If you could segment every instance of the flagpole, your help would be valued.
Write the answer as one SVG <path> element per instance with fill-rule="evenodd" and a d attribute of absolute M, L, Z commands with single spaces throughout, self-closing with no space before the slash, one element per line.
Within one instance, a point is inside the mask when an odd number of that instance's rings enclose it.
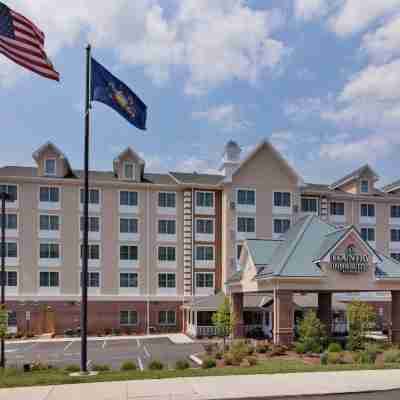
<path fill-rule="evenodd" d="M 91 72 L 90 74 L 91 56 L 91 47 L 89 43 L 86 48 L 86 91 L 85 114 L 85 129 L 84 152 L 84 193 L 83 216 L 84 222 L 83 237 L 82 272 L 81 284 L 82 288 L 81 311 L 81 373 L 87 373 L 87 294 L 88 272 L 88 231 L 89 225 L 88 221 L 89 179 L 89 156 L 90 134 L 90 111 L 91 105 L 90 88 Z"/>

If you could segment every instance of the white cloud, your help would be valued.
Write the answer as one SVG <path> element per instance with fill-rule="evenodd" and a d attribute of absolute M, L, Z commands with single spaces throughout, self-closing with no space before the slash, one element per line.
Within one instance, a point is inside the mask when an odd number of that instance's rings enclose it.
<path fill-rule="evenodd" d="M 307 21 L 316 18 L 320 17 L 326 13 L 328 9 L 328 0 L 294 0 L 294 13 L 296 18 Z"/>
<path fill-rule="evenodd" d="M 341 6 L 336 14 L 330 18 L 329 24 L 332 30 L 339 35 L 343 36 L 359 32 L 365 30 L 368 26 L 379 18 L 384 17 L 399 10 L 400 4 L 400 0 L 342 0 Z"/>
<path fill-rule="evenodd" d="M 398 15 L 391 19 L 385 24 L 375 31 L 365 34 L 362 41 L 362 48 L 371 58 L 373 62 L 377 63 L 388 62 L 394 57 L 400 55 L 400 15 Z"/>
<path fill-rule="evenodd" d="M 371 134 L 363 138 L 351 139 L 350 135 L 340 135 L 333 138 L 330 143 L 325 143 L 320 146 L 319 154 L 322 159 L 326 159 L 334 161 L 342 161 L 351 162 L 357 160 L 371 162 L 381 159 L 391 154 L 394 148 L 400 144 L 400 138 L 398 134 L 381 132 L 382 133 Z"/>
<path fill-rule="evenodd" d="M 258 10 L 250 8 L 244 0 L 182 0 L 175 3 L 176 8 L 166 7 L 166 2 L 159 0 L 115 0 L 99 4 L 98 0 L 10 0 L 8 5 L 32 19 L 47 35 L 47 48 L 53 56 L 63 48 L 82 43 L 82 36 L 89 38 L 96 48 L 107 48 L 114 49 L 121 62 L 143 67 L 146 74 L 158 84 L 166 80 L 180 68 L 186 73 L 185 92 L 198 94 L 232 79 L 238 79 L 250 82 L 256 81 L 260 75 L 277 67 L 288 50 L 282 42 L 272 38 L 270 34 L 282 24 L 282 14 L 275 10 Z"/>
<path fill-rule="evenodd" d="M 195 157 L 187 157 L 181 161 L 176 164 L 176 171 L 185 172 L 191 172 L 189 173 L 195 172 L 202 173 L 217 174 L 221 174 L 218 170 L 210 160 L 203 159 Z"/>
<path fill-rule="evenodd" d="M 233 104 L 222 104 L 208 109 L 204 111 L 196 111 L 192 112 L 192 117 L 195 119 L 203 119 L 208 121 L 209 123 L 216 124 L 222 127 L 222 129 L 229 131 L 238 130 L 249 126 L 252 124 L 250 122 L 244 119 L 241 112 L 237 106 Z"/>

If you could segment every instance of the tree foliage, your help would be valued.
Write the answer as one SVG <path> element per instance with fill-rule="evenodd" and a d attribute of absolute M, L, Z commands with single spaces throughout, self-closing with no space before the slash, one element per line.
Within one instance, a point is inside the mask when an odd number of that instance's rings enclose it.
<path fill-rule="evenodd" d="M 1 305 L 0 308 L 0 338 L 4 338 L 5 337 L 7 333 L 8 323 L 8 313 L 6 308 L 5 305 Z"/>
<path fill-rule="evenodd" d="M 349 333 L 348 346 L 350 350 L 359 350 L 364 348 L 366 337 L 367 332 L 372 329 L 373 326 L 376 321 L 376 314 L 374 308 L 370 305 L 364 302 L 358 301 L 353 301 L 348 305 L 347 310 L 347 318 L 349 329 Z"/>
<path fill-rule="evenodd" d="M 218 335 L 222 337 L 224 342 L 224 349 L 225 347 L 226 339 L 231 335 L 235 327 L 236 319 L 232 311 L 231 305 L 229 297 L 225 296 L 224 300 L 218 309 L 216 313 L 214 313 L 212 317 L 212 321 L 214 325 L 217 329 Z"/>

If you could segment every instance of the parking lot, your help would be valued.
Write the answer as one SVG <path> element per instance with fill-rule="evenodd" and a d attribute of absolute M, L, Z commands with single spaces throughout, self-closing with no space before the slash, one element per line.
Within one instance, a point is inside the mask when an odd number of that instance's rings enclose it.
<path fill-rule="evenodd" d="M 145 369 L 152 360 L 159 360 L 165 365 L 173 367 L 178 360 L 187 359 L 189 362 L 189 355 L 202 351 L 202 345 L 197 343 L 176 344 L 166 337 L 164 338 L 144 338 L 121 339 L 109 338 L 92 340 L 88 339 L 88 362 L 89 366 L 95 364 L 106 364 L 114 369 L 118 369 L 124 361 L 134 361 L 140 369 Z M 10 343 L 6 344 L 6 352 L 7 364 L 10 366 L 21 366 L 26 363 L 38 361 L 60 367 L 71 364 L 80 364 L 80 349 L 81 345 L 80 340 L 71 339 L 66 341 L 52 342 Z"/>

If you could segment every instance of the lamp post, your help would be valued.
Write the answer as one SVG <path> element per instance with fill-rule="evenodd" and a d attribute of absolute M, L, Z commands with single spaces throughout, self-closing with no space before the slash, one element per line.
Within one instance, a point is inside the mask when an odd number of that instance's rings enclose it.
<path fill-rule="evenodd" d="M 5 209 L 6 201 L 11 198 L 9 194 L 5 192 L 0 192 L 1 206 L 1 306 L 4 310 L 5 304 L 5 294 L 6 274 L 5 270 L 6 244 L 5 239 L 6 239 L 5 235 L 6 227 L 6 214 Z M 2 334 L 1 341 L 1 348 L 0 350 L 1 354 L 0 367 L 5 369 L 5 339 Z"/>

